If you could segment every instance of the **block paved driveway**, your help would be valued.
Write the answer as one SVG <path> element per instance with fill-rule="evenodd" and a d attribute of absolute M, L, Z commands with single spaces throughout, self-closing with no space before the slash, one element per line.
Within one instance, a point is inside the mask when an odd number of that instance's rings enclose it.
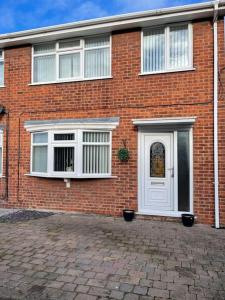
<path fill-rule="evenodd" d="M 105 217 L 59 214 L 46 218 L 13 224 L 5 223 L 0 225 L 0 299 L 74 299 L 78 300 L 115 299 L 137 300 L 146 299 L 225 299 L 225 230 L 216 230 L 204 225 L 196 225 L 192 228 L 185 228 L 181 224 L 162 222 L 137 220 L 131 223 L 126 223 L 121 219 Z"/>

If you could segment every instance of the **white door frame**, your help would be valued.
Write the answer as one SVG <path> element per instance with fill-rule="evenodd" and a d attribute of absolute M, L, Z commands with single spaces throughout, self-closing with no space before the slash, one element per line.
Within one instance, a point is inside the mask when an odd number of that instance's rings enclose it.
<path fill-rule="evenodd" d="M 178 211 L 178 173 L 177 166 L 178 168 L 177 155 L 177 128 L 170 129 L 161 127 L 149 128 L 144 126 L 138 130 L 138 210 L 137 214 L 143 214 L 163 216 L 180 217 L 182 213 L 186 213 L 188 212 Z M 175 135 L 173 140 L 174 142 L 174 181 L 174 211 L 150 211 L 147 213 L 141 211 L 141 201 L 143 197 L 144 193 L 143 187 L 144 187 L 143 181 L 144 183 L 143 175 L 144 173 L 142 169 L 143 159 L 144 135 L 151 133 L 156 133 L 159 132 L 171 132 Z M 190 172 L 190 188 L 189 186 L 190 192 L 190 211 L 187 213 L 193 213 L 193 128 L 184 128 L 189 131 L 189 138 Z M 178 129 L 183 129 L 182 127 Z"/>

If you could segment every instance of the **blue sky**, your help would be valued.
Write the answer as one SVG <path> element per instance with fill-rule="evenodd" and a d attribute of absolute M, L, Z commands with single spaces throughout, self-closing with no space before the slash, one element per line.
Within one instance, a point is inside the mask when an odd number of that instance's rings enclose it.
<path fill-rule="evenodd" d="M 23 30 L 36 28 L 46 26 L 59 24 L 76 21 L 124 13 L 140 11 L 151 9 L 188 4 L 199 2 L 204 2 L 200 0 L 0 0 L 0 10 L 1 14 L 0 21 L 0 33 L 6 33 Z"/>

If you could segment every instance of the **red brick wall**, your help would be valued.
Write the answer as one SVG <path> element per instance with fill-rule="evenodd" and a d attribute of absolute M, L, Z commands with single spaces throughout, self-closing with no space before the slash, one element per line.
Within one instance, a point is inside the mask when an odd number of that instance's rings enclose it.
<path fill-rule="evenodd" d="M 219 28 L 219 34 L 218 38 L 219 44 L 219 79 L 220 83 L 219 86 L 219 116 L 218 114 L 219 120 L 219 175 L 219 190 L 220 210 L 220 220 L 221 224 L 225 225 L 225 159 L 224 161 L 225 155 L 225 100 L 225 62 L 224 29 L 224 23 L 220 21 Z"/>
<path fill-rule="evenodd" d="M 122 209 L 126 207 L 137 209 L 137 130 L 130 121 L 134 118 L 174 117 L 197 116 L 194 128 L 194 211 L 201 223 L 214 223 L 213 178 L 213 38 L 211 21 L 205 21 L 193 23 L 194 37 L 194 71 L 143 76 L 139 76 L 140 70 L 140 48 L 141 34 L 139 29 L 125 32 L 117 32 L 112 35 L 112 79 L 33 86 L 29 86 L 31 79 L 31 47 L 27 46 L 9 49 L 5 51 L 5 88 L 0 89 L 0 100 L 10 112 L 9 123 L 9 197 L 7 201 L 2 201 L 2 205 L 8 206 L 57 209 L 90 212 L 119 215 Z M 66 189 L 65 184 L 62 179 L 51 179 L 28 177 L 30 162 L 30 134 L 24 130 L 24 121 L 35 119 L 77 118 L 84 117 L 113 117 L 120 116 L 120 125 L 113 133 L 113 149 L 112 174 L 118 177 L 111 179 L 72 180 L 71 189 Z M 128 163 L 120 163 L 117 158 L 117 150 L 122 144 L 122 139 L 127 139 L 127 145 L 131 154 L 131 158 Z M 0 123 L 5 124 L 7 118 L 3 117 Z M 18 170 L 18 158 L 20 154 L 19 173 Z M 220 205 L 225 215 L 224 205 Z M 19 138 L 21 147 L 19 154 Z M 222 171 L 225 172 L 225 164 Z"/>

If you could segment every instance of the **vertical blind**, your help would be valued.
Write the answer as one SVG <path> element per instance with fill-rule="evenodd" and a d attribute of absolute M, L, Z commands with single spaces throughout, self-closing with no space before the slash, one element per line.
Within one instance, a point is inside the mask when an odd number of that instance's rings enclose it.
<path fill-rule="evenodd" d="M 63 172 L 70 172 L 74 171 L 74 147 L 54 147 L 54 171 Z"/>
<path fill-rule="evenodd" d="M 143 71 L 146 72 L 151 72 L 160 71 L 165 69 L 165 38 L 164 29 L 152 29 L 152 30 L 145 32 L 144 31 L 143 44 L 143 52 L 144 57 L 143 62 Z"/>
<path fill-rule="evenodd" d="M 47 151 L 48 147 L 46 146 L 33 146 L 33 154 L 32 167 L 32 171 L 35 172 L 47 172 Z"/>
<path fill-rule="evenodd" d="M 110 144 L 109 146 L 110 140 L 110 136 L 108 132 L 84 132 L 83 135 L 83 142 L 85 143 L 83 146 L 83 173 L 88 174 L 88 173 L 97 174 L 105 174 L 109 173 L 109 172 Z"/>
<path fill-rule="evenodd" d="M 4 63 L 3 56 L 3 52 L 0 48 L 0 86 L 4 84 Z"/>
<path fill-rule="evenodd" d="M 188 33 L 187 26 L 181 26 L 183 27 L 178 26 L 180 27 L 171 27 L 170 30 L 170 68 L 174 69 L 187 66 L 189 65 L 188 40 Z"/>
<path fill-rule="evenodd" d="M 97 37 L 93 37 L 79 40 L 76 39 L 60 41 L 56 43 L 43 44 L 34 46 L 33 61 L 33 82 L 49 82 L 62 79 L 77 79 L 82 77 L 87 78 L 98 78 L 105 77 L 110 75 L 110 67 L 111 63 L 110 58 L 110 36 L 101 36 Z M 59 65 L 58 70 L 56 69 L 56 65 Z M 55 61 L 58 60 L 58 63 Z"/>
<path fill-rule="evenodd" d="M 162 28 L 157 28 L 145 31 L 144 30 L 143 37 L 143 72 L 152 72 L 163 71 L 169 69 L 177 69 L 185 67 L 188 67 L 190 63 L 189 58 L 189 51 L 191 51 L 189 41 L 189 32 L 188 25 L 175 26 Z"/>
<path fill-rule="evenodd" d="M 3 85 L 4 83 L 4 62 L 0 60 L 0 85 Z"/>
<path fill-rule="evenodd" d="M 34 74 L 33 81 L 36 82 L 48 82 L 53 81 L 55 80 L 56 70 L 56 65 L 55 56 L 54 54 L 52 55 L 46 55 L 42 56 L 34 57 L 34 64 L 33 62 Z"/>
<path fill-rule="evenodd" d="M 73 78 L 80 77 L 81 74 L 80 69 L 80 54 L 79 52 L 77 53 L 60 55 L 59 58 L 59 78 Z"/>
<path fill-rule="evenodd" d="M 33 134 L 33 140 L 32 159 L 32 171 L 35 172 L 47 172 L 47 162 L 48 154 L 47 156 L 48 150 L 48 133 L 37 133 Z"/>

